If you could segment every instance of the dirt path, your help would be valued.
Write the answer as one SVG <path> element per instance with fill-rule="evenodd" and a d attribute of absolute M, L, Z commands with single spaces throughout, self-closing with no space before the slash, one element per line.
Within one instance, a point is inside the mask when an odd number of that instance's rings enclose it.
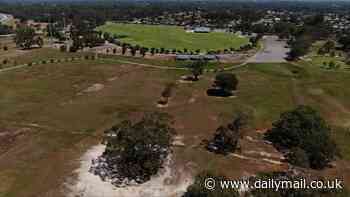
<path fill-rule="evenodd" d="M 28 66 L 24 64 L 25 65 L 22 65 L 14 66 L 2 69 L 0 69 L 0 73 L 4 73 L 4 72 L 13 70 L 26 67 Z"/>
<path fill-rule="evenodd" d="M 140 66 L 146 68 L 151 68 L 167 70 L 188 70 L 188 68 L 177 67 L 161 66 L 154 65 L 150 64 L 139 63 L 130 61 L 120 60 L 116 60 L 116 62 L 132 65 L 135 65 Z M 4 73 L 5 72 L 22 68 L 27 67 L 29 66 L 27 64 L 23 64 L 23 65 L 14 66 L 2 69 L 0 69 L 0 73 Z M 238 65 L 234 65 L 234 66 L 224 68 L 223 70 L 227 71 L 237 69 L 246 66 L 248 62 L 247 61 Z M 49 61 L 48 59 L 47 61 Z"/>
<path fill-rule="evenodd" d="M 138 63 L 130 61 L 118 60 L 116 61 L 118 62 L 128 64 L 142 66 L 142 67 L 151 68 L 161 69 L 168 70 L 188 70 L 188 68 L 176 67 L 163 66 L 159 66 L 148 64 Z M 224 70 L 226 71 L 240 68 L 245 66 L 249 63 L 246 61 L 238 65 L 230 66 L 232 67 L 227 67 L 222 70 Z"/>

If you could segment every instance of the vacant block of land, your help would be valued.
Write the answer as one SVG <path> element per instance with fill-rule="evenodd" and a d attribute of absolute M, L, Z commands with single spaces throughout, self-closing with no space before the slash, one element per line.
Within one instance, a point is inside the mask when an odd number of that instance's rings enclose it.
<path fill-rule="evenodd" d="M 0 156 L 0 178 L 5 181 L 0 183 L 0 197 L 52 196 L 57 197 L 65 196 L 60 187 L 69 178 L 75 180 L 74 171 L 79 165 L 78 159 L 90 147 L 100 142 L 104 130 L 124 119 L 138 119 L 144 112 L 158 110 L 169 113 L 174 119 L 174 126 L 177 132 L 179 146 L 174 148 L 174 159 L 177 166 L 193 166 L 197 170 L 225 170 L 225 175 L 236 178 L 257 172 L 279 170 L 281 166 L 267 161 L 279 159 L 278 151 L 264 142 L 261 133 L 270 126 L 279 117 L 280 113 L 293 108 L 300 103 L 310 105 L 321 111 L 322 115 L 332 124 L 343 126 L 350 117 L 348 112 L 350 91 L 347 87 L 349 83 L 349 73 L 337 72 L 325 72 L 315 67 L 286 64 L 251 64 L 233 71 L 240 81 L 236 98 L 219 98 L 206 96 L 206 91 L 213 83 L 216 73 L 206 73 L 195 83 L 177 84 L 168 107 L 160 109 L 155 106 L 166 84 L 175 83 L 184 75 L 189 75 L 189 70 L 167 70 L 155 68 L 146 68 L 138 65 L 118 62 L 118 56 L 113 59 L 83 60 L 75 62 L 65 62 L 35 65 L 21 69 L 0 73 L 0 144 L 7 144 Z M 218 156 L 205 150 L 201 144 L 203 140 L 211 139 L 219 126 L 228 123 L 239 110 L 251 115 L 250 127 L 241 140 L 242 152 L 226 157 Z M 344 157 L 337 163 L 337 167 L 321 172 L 325 174 L 350 180 L 350 176 L 346 167 L 349 161 L 349 151 L 346 144 L 349 138 L 348 130 L 333 133 Z M 129 62 L 140 62 L 139 58 L 128 57 Z M 11 141 L 1 141 L 1 136 L 9 136 Z M 36 56 L 37 59 L 46 58 L 48 54 Z"/>

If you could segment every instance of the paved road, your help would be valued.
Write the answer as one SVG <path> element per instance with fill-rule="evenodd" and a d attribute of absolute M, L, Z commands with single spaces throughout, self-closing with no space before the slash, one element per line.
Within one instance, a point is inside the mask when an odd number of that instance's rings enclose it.
<path fill-rule="evenodd" d="M 261 50 L 247 61 L 249 63 L 273 63 L 286 62 L 285 57 L 286 57 L 289 50 L 290 49 L 286 48 L 285 49 L 286 43 L 285 41 L 279 41 L 277 36 L 264 36 L 263 41 L 262 39 L 263 49 Z"/>

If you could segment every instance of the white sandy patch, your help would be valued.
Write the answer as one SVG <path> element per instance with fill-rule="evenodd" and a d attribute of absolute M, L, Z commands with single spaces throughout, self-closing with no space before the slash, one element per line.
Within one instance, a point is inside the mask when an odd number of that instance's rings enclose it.
<path fill-rule="evenodd" d="M 114 81 L 120 78 L 118 76 L 114 76 L 116 77 L 109 78 L 108 81 Z"/>
<path fill-rule="evenodd" d="M 234 153 L 230 154 L 231 156 L 242 159 L 247 160 L 249 160 L 255 162 L 263 162 L 276 165 L 280 165 L 284 164 L 283 162 L 275 160 L 265 158 L 259 159 L 252 157 L 250 157 Z"/>
<path fill-rule="evenodd" d="M 286 159 L 282 156 L 277 154 L 275 154 L 262 151 L 256 151 L 250 150 L 252 151 L 247 151 L 243 152 L 249 155 L 253 155 L 252 154 L 258 155 L 262 157 L 273 158 L 281 160 L 282 160 Z"/>
<path fill-rule="evenodd" d="M 94 84 L 83 91 L 84 92 L 86 93 L 95 92 L 102 90 L 104 87 L 104 85 L 102 84 L 97 83 L 95 84 Z"/>
<path fill-rule="evenodd" d="M 190 103 L 195 103 L 196 102 L 196 98 L 193 98 L 193 97 L 189 99 L 188 102 L 188 103 L 192 104 Z"/>
<path fill-rule="evenodd" d="M 193 82 L 194 81 L 179 79 L 181 80 L 178 80 L 179 83 L 186 84 L 192 84 Z"/>
<path fill-rule="evenodd" d="M 193 183 L 192 177 L 182 171 L 175 171 L 170 168 L 171 159 L 166 162 L 165 167 L 160 173 L 149 181 L 143 184 L 135 186 L 130 186 L 122 188 L 115 187 L 111 183 L 102 181 L 99 176 L 97 176 L 89 172 L 89 169 L 91 165 L 91 160 L 96 158 L 102 154 L 105 149 L 105 145 L 97 145 L 88 150 L 82 157 L 80 163 L 80 168 L 75 171 L 77 175 L 77 180 L 72 183 L 68 183 L 66 184 L 69 191 L 68 197 L 181 197 L 189 185 Z"/>
<path fill-rule="evenodd" d="M 250 136 L 246 136 L 245 138 L 249 141 L 252 142 L 259 142 L 261 141 L 257 140 Z"/>
<path fill-rule="evenodd" d="M 186 145 L 185 144 L 184 141 L 183 143 L 184 137 L 183 135 L 178 135 L 177 137 L 176 135 L 172 144 L 174 146 L 182 147 Z"/>
<path fill-rule="evenodd" d="M 170 105 L 166 104 L 163 104 L 165 105 L 157 103 L 156 107 L 157 106 L 159 108 L 166 108 Z"/>

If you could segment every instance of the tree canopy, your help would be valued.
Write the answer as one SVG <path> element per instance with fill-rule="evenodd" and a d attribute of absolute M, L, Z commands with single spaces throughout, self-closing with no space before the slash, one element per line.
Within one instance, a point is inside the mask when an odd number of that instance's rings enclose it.
<path fill-rule="evenodd" d="M 308 106 L 300 106 L 293 110 L 283 113 L 282 112 L 280 119 L 273 123 L 273 127 L 266 133 L 266 138 L 275 144 L 274 145 L 280 149 L 286 149 L 290 151 L 298 150 L 298 152 L 291 152 L 295 159 L 295 154 L 302 155 L 300 149 L 305 152 L 310 167 L 318 169 L 326 167 L 329 162 L 335 159 L 337 153 L 336 146 L 331 137 L 331 128 L 316 110 Z M 300 165 L 292 156 L 289 161 L 296 165 Z M 304 158 L 302 162 L 306 162 Z"/>
<path fill-rule="evenodd" d="M 34 29 L 30 27 L 24 26 L 25 27 L 21 27 L 16 30 L 16 35 L 14 39 L 17 47 L 23 47 L 24 49 L 28 49 L 32 47 L 32 45 L 36 44 L 40 47 L 42 47 L 43 43 L 43 41 L 40 37 L 36 37 L 36 34 Z"/>
<path fill-rule="evenodd" d="M 207 62 L 206 62 L 202 60 L 198 60 L 200 61 L 196 61 L 192 63 L 190 67 L 192 75 L 193 75 L 193 79 L 194 81 L 198 81 L 198 77 L 203 74 L 204 67 L 206 66 Z"/>
<path fill-rule="evenodd" d="M 312 41 L 310 37 L 306 36 L 299 36 L 301 37 L 297 37 L 294 41 L 292 41 L 290 45 L 291 45 L 291 49 L 289 53 L 289 58 L 292 60 L 294 60 L 298 58 L 307 54 L 312 44 Z"/>
<path fill-rule="evenodd" d="M 216 131 L 214 135 L 214 137 L 209 143 L 208 142 L 207 149 L 216 153 L 221 154 L 228 155 L 226 154 L 233 153 L 237 149 L 240 136 L 241 129 L 247 124 L 248 116 L 242 113 L 239 113 L 237 117 L 233 119 L 231 123 L 226 126 L 220 126 Z"/>
<path fill-rule="evenodd" d="M 157 174 L 158 170 L 163 167 L 163 165 L 170 151 L 171 140 L 174 133 L 174 129 L 170 127 L 169 122 L 170 118 L 167 114 L 159 113 L 153 112 L 155 113 L 147 113 L 139 122 L 133 123 L 130 121 L 124 121 L 117 125 L 106 131 L 106 149 L 100 161 L 105 161 L 93 169 L 94 173 L 99 175 L 103 179 L 110 179 L 112 183 L 117 186 L 134 181 L 138 183 L 142 183 L 148 181 L 151 177 L 153 175 Z"/>
<path fill-rule="evenodd" d="M 218 87 L 223 90 L 227 92 L 230 92 L 236 90 L 238 85 L 238 80 L 236 76 L 234 74 L 230 73 L 221 73 L 217 75 L 215 79 L 215 86 Z"/>

